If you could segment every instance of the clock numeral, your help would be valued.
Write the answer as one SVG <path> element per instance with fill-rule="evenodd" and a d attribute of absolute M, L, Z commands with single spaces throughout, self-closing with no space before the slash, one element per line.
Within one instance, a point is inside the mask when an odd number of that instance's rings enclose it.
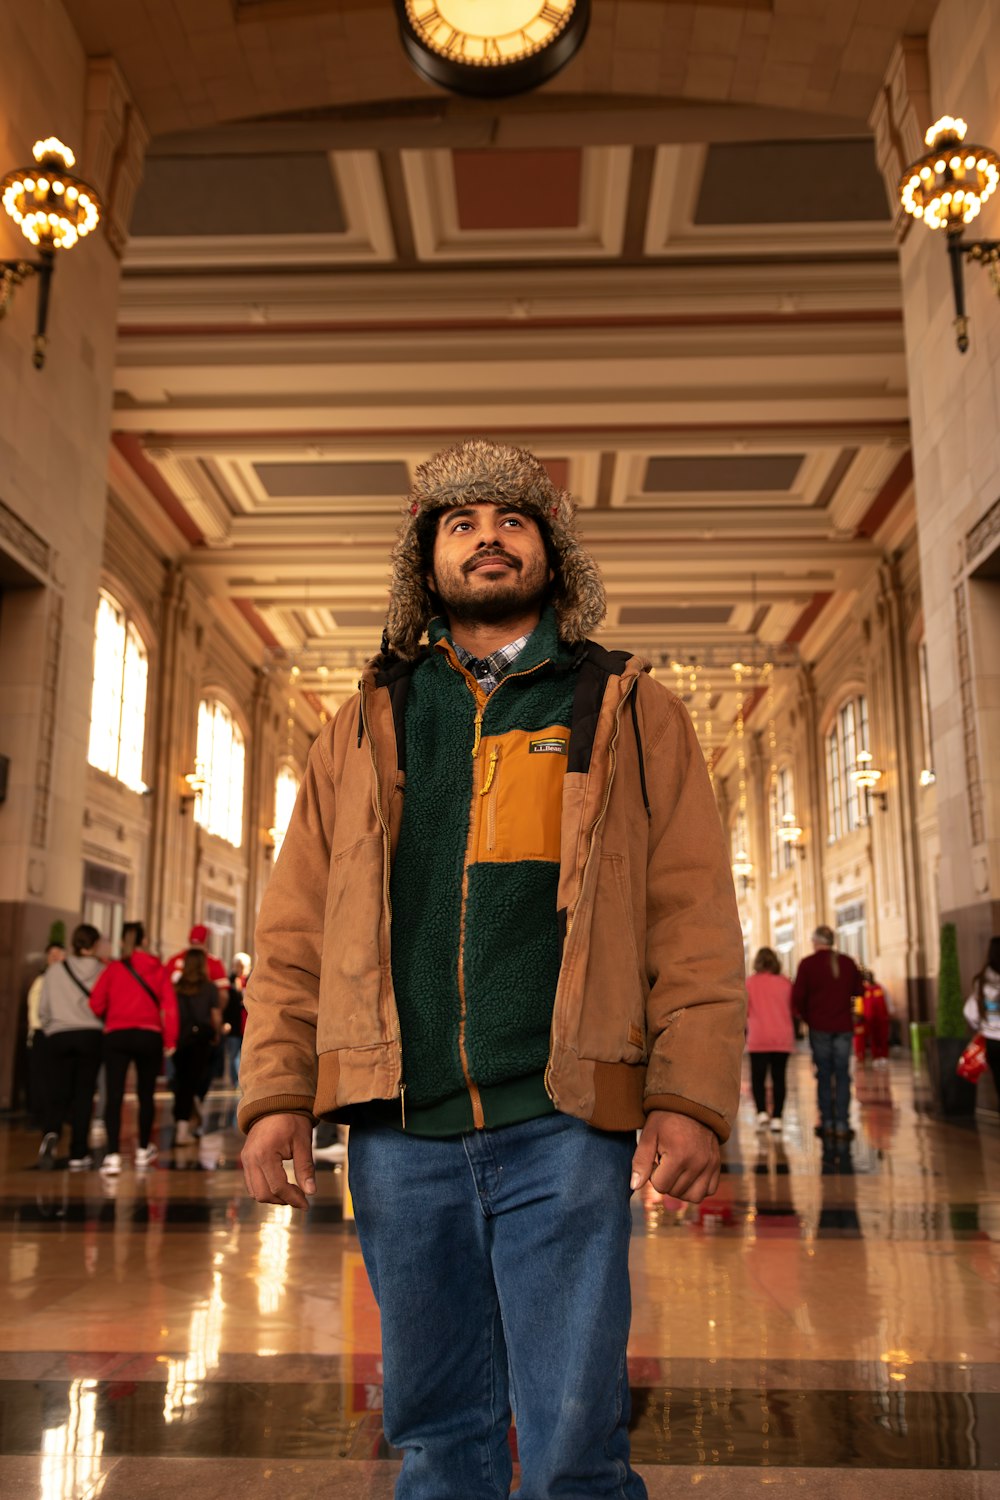
<path fill-rule="evenodd" d="M 486 37 L 484 44 L 484 52 L 486 59 L 500 61 L 501 55 L 499 45 L 494 37 Z"/>
<path fill-rule="evenodd" d="M 429 31 L 435 28 L 443 20 L 435 5 L 433 4 L 430 9 L 424 14 L 417 16 L 417 20 L 422 27 Z"/>
<path fill-rule="evenodd" d="M 565 18 L 565 13 L 547 1 L 542 7 L 540 14 L 541 19 L 551 24 L 561 23 Z"/>
<path fill-rule="evenodd" d="M 450 54 L 459 54 L 463 53 L 467 37 L 465 33 L 453 29 L 450 34 L 442 44 L 444 50 Z"/>
<path fill-rule="evenodd" d="M 519 33 L 521 38 L 523 47 L 526 49 L 532 48 L 533 43 L 532 39 L 524 28 L 521 28 Z"/>

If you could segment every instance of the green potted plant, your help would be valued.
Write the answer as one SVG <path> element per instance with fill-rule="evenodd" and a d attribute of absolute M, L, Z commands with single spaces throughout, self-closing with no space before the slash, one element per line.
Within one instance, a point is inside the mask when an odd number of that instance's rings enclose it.
<path fill-rule="evenodd" d="M 954 923 L 945 923 L 941 927 L 937 1006 L 935 1020 L 935 1031 L 927 1050 L 930 1077 L 935 1112 L 947 1116 L 971 1116 L 975 1113 L 976 1099 L 975 1087 L 957 1074 L 957 1063 L 968 1042 L 970 1034 L 962 1012 L 964 999 L 958 963 L 957 931 Z"/>

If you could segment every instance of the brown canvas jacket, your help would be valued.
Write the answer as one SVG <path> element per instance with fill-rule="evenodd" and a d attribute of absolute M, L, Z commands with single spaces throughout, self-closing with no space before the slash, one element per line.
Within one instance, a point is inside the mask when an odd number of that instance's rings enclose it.
<path fill-rule="evenodd" d="M 588 712 L 575 711 L 563 791 L 558 902 L 565 939 L 553 1014 L 546 1087 L 557 1108 L 603 1129 L 636 1129 L 653 1108 L 685 1112 L 727 1138 L 738 1104 L 745 1018 L 743 943 L 725 840 L 701 749 L 682 701 L 647 675 L 646 663 L 589 646 L 594 662 L 613 666 L 581 676 L 581 688 L 598 681 Z M 375 1098 L 399 1098 L 405 1124 L 405 1078 L 391 971 L 389 873 L 401 823 L 405 773 L 398 764 L 397 735 L 408 678 L 379 673 L 374 663 L 362 679 L 360 700 L 345 705 L 317 737 L 286 837 L 259 913 L 256 960 L 247 992 L 239 1122 L 245 1131 L 262 1115 L 297 1110 L 317 1118 Z"/>

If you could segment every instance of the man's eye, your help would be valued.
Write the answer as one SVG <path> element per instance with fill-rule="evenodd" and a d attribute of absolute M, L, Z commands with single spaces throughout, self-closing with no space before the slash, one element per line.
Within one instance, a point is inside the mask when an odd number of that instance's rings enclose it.
<path fill-rule="evenodd" d="M 456 522 L 452 529 L 453 533 L 470 528 L 470 523 L 466 521 Z"/>
<path fill-rule="evenodd" d="M 522 524 L 521 519 L 515 516 L 504 518 L 502 525 L 512 525 L 519 528 Z"/>

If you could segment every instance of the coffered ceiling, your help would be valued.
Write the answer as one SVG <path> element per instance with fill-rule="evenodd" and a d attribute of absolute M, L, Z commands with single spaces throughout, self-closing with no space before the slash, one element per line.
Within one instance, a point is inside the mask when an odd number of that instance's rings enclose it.
<path fill-rule="evenodd" d="M 855 3 L 833 8 L 809 0 L 720 6 L 599 0 L 584 54 L 538 96 L 487 107 L 439 97 L 405 68 L 388 4 L 210 0 L 125 6 L 112 0 L 69 0 L 88 48 L 113 51 L 155 130 L 124 267 L 111 480 L 137 504 L 155 506 L 208 590 L 255 631 L 263 649 L 295 660 L 314 702 L 328 709 L 355 686 L 358 665 L 379 644 L 389 550 L 413 467 L 442 445 L 478 433 L 531 445 L 580 502 L 582 531 L 606 575 L 610 609 L 602 640 L 646 652 L 668 676 L 697 661 L 699 725 L 708 750 L 722 742 L 736 712 L 732 661 L 767 656 L 793 664 L 805 638 L 853 597 L 911 513 L 907 399 L 895 243 L 865 121 L 899 28 L 925 26 L 931 5 L 880 3 L 878 25 Z"/>

